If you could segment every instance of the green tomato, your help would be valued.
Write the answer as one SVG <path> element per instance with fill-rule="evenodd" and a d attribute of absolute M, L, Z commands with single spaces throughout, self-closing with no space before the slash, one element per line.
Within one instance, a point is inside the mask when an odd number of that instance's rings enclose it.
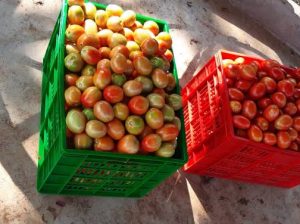
<path fill-rule="evenodd" d="M 164 143 L 163 143 L 159 149 L 155 152 L 155 156 L 156 155 L 160 157 L 170 158 L 171 157 L 175 154 L 175 149 L 174 144 L 166 142 Z"/>
<path fill-rule="evenodd" d="M 153 89 L 153 83 L 151 79 L 147 77 L 143 76 L 139 76 L 134 80 L 136 80 L 142 83 L 143 87 L 142 93 L 150 93 Z"/>
<path fill-rule="evenodd" d="M 84 64 L 84 63 L 82 59 L 80 54 L 78 53 L 71 53 L 67 55 L 64 60 L 65 66 L 69 71 L 74 72 L 79 72 L 82 68 Z"/>
<path fill-rule="evenodd" d="M 165 103 L 165 99 L 160 94 L 156 93 L 152 93 L 147 96 L 147 97 L 149 101 L 150 105 L 150 107 L 159 108 L 159 109 L 164 107 Z"/>
<path fill-rule="evenodd" d="M 93 114 L 93 109 L 89 108 L 85 108 L 83 111 L 84 115 L 86 116 L 87 120 L 95 120 L 96 119 L 94 113 Z"/>
<path fill-rule="evenodd" d="M 176 111 L 182 108 L 182 99 L 180 95 L 176 94 L 172 94 L 168 96 L 167 99 L 169 105 Z"/>
<path fill-rule="evenodd" d="M 69 111 L 66 117 L 66 124 L 70 131 L 76 134 L 82 133 L 84 131 L 86 123 L 86 118 L 82 112 L 78 110 L 73 109 Z"/>
<path fill-rule="evenodd" d="M 126 129 L 130 134 L 137 135 L 141 134 L 144 129 L 144 123 L 143 119 L 139 116 L 131 115 L 133 116 L 130 116 L 126 119 L 125 124 Z"/>
<path fill-rule="evenodd" d="M 94 66 L 90 65 L 85 65 L 81 72 L 81 75 L 84 76 L 93 76 L 96 70 L 96 68 Z"/>
<path fill-rule="evenodd" d="M 112 83 L 115 85 L 119 86 L 123 86 L 123 85 L 127 80 L 125 75 L 124 74 L 120 74 L 114 73 L 112 75 Z"/>
<path fill-rule="evenodd" d="M 172 107 L 168 105 L 164 105 L 163 109 L 162 110 L 165 123 L 166 122 L 171 122 L 173 121 L 175 117 L 175 113 L 173 108 Z"/>

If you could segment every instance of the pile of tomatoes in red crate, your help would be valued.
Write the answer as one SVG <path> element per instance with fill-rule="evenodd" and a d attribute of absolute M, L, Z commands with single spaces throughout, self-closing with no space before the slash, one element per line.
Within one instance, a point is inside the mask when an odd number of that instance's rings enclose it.
<path fill-rule="evenodd" d="M 240 57 L 234 61 L 229 59 L 223 60 L 223 69 L 227 83 L 231 110 L 233 115 L 233 120 L 235 135 L 246 138 L 256 142 L 262 142 L 269 145 L 276 146 L 282 149 L 289 149 L 298 151 L 300 148 L 300 138 L 299 134 L 300 128 L 300 82 L 297 73 L 289 73 L 276 61 L 272 60 L 254 61 L 246 64 L 244 58 Z"/>

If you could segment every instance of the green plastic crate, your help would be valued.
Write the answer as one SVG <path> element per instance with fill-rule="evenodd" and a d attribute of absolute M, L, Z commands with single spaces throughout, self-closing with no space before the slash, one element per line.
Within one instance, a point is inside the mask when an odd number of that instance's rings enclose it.
<path fill-rule="evenodd" d="M 65 0 L 50 40 L 43 62 L 42 98 L 41 109 L 40 129 L 39 152 L 37 180 L 37 190 L 41 193 L 52 194 L 75 195 L 83 195 L 129 197 L 142 197 L 171 175 L 179 168 L 186 163 L 187 159 L 186 145 L 184 128 L 182 128 L 178 140 L 178 146 L 175 154 L 173 158 L 164 158 L 146 155 L 131 155 L 107 152 L 101 152 L 86 150 L 67 149 L 65 129 L 66 131 L 64 103 L 64 83 L 65 31 L 66 27 L 68 6 Z M 137 15 L 137 19 L 142 23 L 147 20 L 153 20 L 159 24 L 160 30 L 169 31 L 169 25 L 164 21 L 155 19 L 141 15 Z M 177 93 L 180 92 L 175 62 L 173 62 L 172 67 L 177 83 Z M 98 9 L 105 9 L 106 6 L 98 3 L 94 3 Z M 183 125 L 183 114 L 181 109 L 178 113 Z"/>

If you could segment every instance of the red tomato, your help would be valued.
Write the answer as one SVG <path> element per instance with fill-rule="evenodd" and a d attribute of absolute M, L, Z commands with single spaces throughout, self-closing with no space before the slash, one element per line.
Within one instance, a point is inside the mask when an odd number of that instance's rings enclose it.
<path fill-rule="evenodd" d="M 277 130 L 288 130 L 293 124 L 293 118 L 292 120 L 291 116 L 285 114 L 280 116 L 275 120 L 274 125 Z"/>
<path fill-rule="evenodd" d="M 132 154 L 136 154 L 139 150 L 139 142 L 136 136 L 132 135 L 128 134 L 130 135 L 125 135 L 124 137 L 119 140 L 117 147 L 119 152 L 121 153 Z"/>
<path fill-rule="evenodd" d="M 265 109 L 263 113 L 263 116 L 270 122 L 274 121 L 279 115 L 280 113 L 280 111 L 277 105 L 271 104 L 273 105 L 270 105 L 266 108 Z"/>
<path fill-rule="evenodd" d="M 252 85 L 253 83 L 254 82 L 243 80 L 239 80 L 235 83 L 235 87 L 240 90 L 244 92 L 248 91 Z"/>
<path fill-rule="evenodd" d="M 165 125 L 157 130 L 156 131 L 157 134 L 161 136 L 162 141 L 170 141 L 176 139 L 177 135 L 178 137 L 179 131 L 176 125 L 172 124 L 165 124 Z"/>
<path fill-rule="evenodd" d="M 244 99 L 244 95 L 239 89 L 233 88 L 229 88 L 229 96 L 231 100 L 243 101 L 242 100 Z"/>
<path fill-rule="evenodd" d="M 133 59 L 133 64 L 136 71 L 141 75 L 149 75 L 152 71 L 152 65 L 150 61 L 147 57 L 141 56 L 139 56 Z"/>
<path fill-rule="evenodd" d="M 104 101 L 98 101 L 94 106 L 94 111 L 93 111 L 96 118 L 103 122 L 108 122 L 114 119 L 114 113 L 112 107 L 108 102 Z"/>
<path fill-rule="evenodd" d="M 298 137 L 298 132 L 293 128 L 289 128 L 288 132 L 290 135 L 292 141 L 295 141 Z"/>
<path fill-rule="evenodd" d="M 287 102 L 286 96 L 281 92 L 274 92 L 276 93 L 272 94 L 271 98 L 274 103 L 280 108 L 283 108 L 286 104 L 286 100 Z"/>
<path fill-rule="evenodd" d="M 263 138 L 263 133 L 261 129 L 257 126 L 256 125 L 252 125 L 248 130 L 248 138 L 253 141 L 257 142 L 261 142 Z"/>
<path fill-rule="evenodd" d="M 126 82 L 125 83 L 123 86 L 123 90 L 125 95 L 129 97 L 131 97 L 141 94 L 141 93 L 143 89 L 143 84 L 140 82 L 136 80 L 130 80 Z"/>
<path fill-rule="evenodd" d="M 264 77 L 268 76 L 268 73 L 264 71 L 258 71 L 258 78 L 261 79 Z"/>
<path fill-rule="evenodd" d="M 129 51 L 127 47 L 123 45 L 119 45 L 115 47 L 111 50 L 111 51 L 109 55 L 110 58 L 113 58 L 117 53 L 121 53 L 122 54 L 127 58 L 129 57 Z"/>
<path fill-rule="evenodd" d="M 280 148 L 284 149 L 288 148 L 291 144 L 291 138 L 288 132 L 284 131 L 279 131 L 277 134 L 277 146 Z"/>
<path fill-rule="evenodd" d="M 277 61 L 273 60 L 265 60 L 261 62 L 261 66 L 262 70 L 267 71 L 268 71 L 272 68 L 275 67 L 279 67 L 280 65 Z"/>
<path fill-rule="evenodd" d="M 250 123 L 249 119 L 241 115 L 234 115 L 233 118 L 233 123 L 235 128 L 244 129 L 248 129 L 250 127 Z"/>
<path fill-rule="evenodd" d="M 111 103 L 114 104 L 119 102 L 123 100 L 124 96 L 123 89 L 120 87 L 116 85 L 111 85 L 106 87 L 105 87 L 103 92 L 103 96 L 106 101 Z"/>
<path fill-rule="evenodd" d="M 243 115 L 249 119 L 253 119 L 255 116 L 257 112 L 257 108 L 255 102 L 251 100 L 247 100 L 243 102 L 242 113 Z"/>
<path fill-rule="evenodd" d="M 101 55 L 99 51 L 95 47 L 89 46 L 84 46 L 81 51 L 81 56 L 86 63 L 91 65 L 95 65 L 100 61 L 101 57 Z"/>
<path fill-rule="evenodd" d="M 272 93 L 276 90 L 277 86 L 276 82 L 275 81 L 275 80 L 270 77 L 263 77 L 261 80 L 262 84 L 263 82 L 266 88 L 266 92 L 268 93 Z"/>
<path fill-rule="evenodd" d="M 140 140 L 141 140 L 146 136 L 153 133 L 153 129 L 152 129 L 147 125 L 145 125 L 144 129 L 140 135 L 139 136 Z"/>
<path fill-rule="evenodd" d="M 228 87 L 234 87 L 235 81 L 234 80 L 230 78 L 226 78 L 226 82 Z"/>
<path fill-rule="evenodd" d="M 283 70 L 279 67 L 274 67 L 270 69 L 269 72 L 270 77 L 271 77 L 277 81 L 284 79 L 285 76 Z"/>
<path fill-rule="evenodd" d="M 164 55 L 169 62 L 171 62 L 173 58 L 173 55 L 172 50 L 171 52 L 168 48 L 165 53 L 164 54 Z"/>
<path fill-rule="evenodd" d="M 227 78 L 235 79 L 237 78 L 240 71 L 240 69 L 238 65 L 234 64 L 228 64 L 227 66 L 223 68 L 224 73 Z"/>
<path fill-rule="evenodd" d="M 111 52 L 111 49 L 108 47 L 101 47 L 99 50 L 100 55 L 102 59 L 109 59 L 110 57 L 109 56 Z M 97 64 L 98 66 L 98 63 Z"/>
<path fill-rule="evenodd" d="M 257 117 L 256 120 L 256 125 L 263 131 L 267 131 L 269 127 L 269 123 L 264 117 L 260 116 L 261 117 Z"/>
<path fill-rule="evenodd" d="M 102 90 L 111 83 L 112 78 L 111 75 L 111 71 L 109 69 L 102 67 L 101 69 L 97 69 L 93 77 L 93 82 L 96 87 Z"/>
<path fill-rule="evenodd" d="M 141 50 L 145 56 L 153 56 L 157 53 L 158 49 L 159 45 L 158 47 L 158 41 L 157 43 L 156 39 L 152 38 L 148 38 L 144 40 L 141 45 Z"/>
<path fill-rule="evenodd" d="M 105 137 L 97 138 L 95 139 L 94 148 L 97 151 L 110 151 L 114 149 L 114 141 L 108 136 L 103 136 Z"/>
<path fill-rule="evenodd" d="M 111 68 L 114 72 L 119 74 L 124 73 L 127 68 L 127 59 L 124 55 L 120 53 L 116 53 L 111 59 Z"/>
<path fill-rule="evenodd" d="M 133 114 L 140 115 L 142 115 L 146 113 L 149 107 L 149 100 L 146 98 L 142 96 L 135 96 L 131 98 L 128 104 L 128 106 L 130 110 Z"/>
<path fill-rule="evenodd" d="M 290 102 L 288 102 L 284 108 L 284 112 L 289 115 L 295 115 L 297 112 L 297 107 L 294 103 Z"/>
<path fill-rule="evenodd" d="M 108 69 L 110 72 L 110 66 L 111 68 L 110 61 L 110 60 L 106 58 L 105 58 L 101 60 L 97 63 L 97 70 L 100 70 L 104 68 Z"/>
<path fill-rule="evenodd" d="M 78 81 L 79 76 L 75 74 L 66 74 L 65 77 L 65 82 L 67 85 L 68 86 L 75 86 L 76 84 L 77 79 Z"/>
<path fill-rule="evenodd" d="M 231 101 L 230 102 L 230 107 L 232 112 L 235 113 L 240 113 L 242 109 L 242 106 L 240 102 L 235 100 Z"/>
<path fill-rule="evenodd" d="M 253 85 L 250 89 L 248 94 L 249 94 L 250 97 L 254 99 L 258 99 L 264 96 L 266 92 L 266 87 L 264 83 L 260 82 L 254 84 Z"/>
<path fill-rule="evenodd" d="M 71 86 L 67 88 L 64 93 L 65 99 L 66 102 L 68 106 L 79 106 L 80 104 L 81 92 L 78 88 L 74 86 Z"/>
<path fill-rule="evenodd" d="M 95 103 L 101 99 L 101 94 L 100 90 L 96 87 L 95 86 L 91 86 L 84 90 L 83 94 L 81 96 L 81 101 L 82 105 L 86 108 L 92 108 L 95 104 Z"/>
<path fill-rule="evenodd" d="M 244 80 L 249 80 L 247 81 L 255 80 L 256 78 L 256 74 L 257 70 L 256 67 L 255 67 L 250 64 L 245 64 L 240 66 L 240 70 L 239 77 Z"/>
<path fill-rule="evenodd" d="M 295 89 L 293 83 L 286 79 L 284 80 L 282 80 L 278 82 L 278 91 L 282 92 L 288 97 L 293 96 Z"/>
<path fill-rule="evenodd" d="M 298 131 L 300 131 L 300 116 L 296 116 L 298 117 L 294 117 L 293 127 Z"/>
<path fill-rule="evenodd" d="M 153 152 L 157 151 L 160 147 L 162 143 L 162 139 L 161 139 L 160 135 L 156 134 L 150 134 L 146 136 L 142 139 L 141 145 L 141 149 L 148 152 Z"/>
<path fill-rule="evenodd" d="M 125 134 L 125 130 L 124 126 L 121 121 L 117 119 L 114 119 L 108 123 L 107 124 L 107 133 L 112 139 L 117 140 L 121 139 Z"/>
<path fill-rule="evenodd" d="M 272 104 L 272 100 L 269 98 L 263 98 L 259 100 L 258 103 L 257 102 L 259 108 L 264 109 L 268 106 Z"/>
<path fill-rule="evenodd" d="M 263 142 L 266 144 L 271 145 L 275 145 L 277 142 L 277 138 L 275 134 L 270 132 L 265 132 L 263 138 Z"/>
<path fill-rule="evenodd" d="M 85 33 L 81 35 L 77 40 L 77 46 L 80 50 L 85 46 L 91 46 L 97 49 L 101 48 L 100 47 L 100 43 L 98 38 L 97 35 L 93 34 L 85 34 Z"/>

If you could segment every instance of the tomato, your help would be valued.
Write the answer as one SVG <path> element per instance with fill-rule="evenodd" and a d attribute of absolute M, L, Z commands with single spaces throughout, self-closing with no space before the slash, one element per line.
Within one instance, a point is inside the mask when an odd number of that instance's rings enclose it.
<path fill-rule="evenodd" d="M 146 114 L 145 117 L 146 122 L 150 128 L 154 129 L 158 129 L 162 127 L 164 123 L 164 118 L 163 114 L 159 109 L 155 108 L 150 108 Z"/>
<path fill-rule="evenodd" d="M 95 21 L 98 26 L 103 29 L 106 28 L 106 24 L 108 19 L 108 15 L 106 11 L 102 10 L 97 10 L 95 14 Z"/>
<path fill-rule="evenodd" d="M 80 54 L 76 53 L 71 53 L 67 55 L 64 60 L 65 66 L 69 71 L 74 72 L 79 72 L 82 68 L 84 64 L 83 60 L 81 58 Z"/>
<path fill-rule="evenodd" d="M 88 64 L 86 65 L 85 65 L 81 72 L 81 75 L 84 76 L 93 76 L 96 70 L 94 66 Z"/>
<path fill-rule="evenodd" d="M 79 25 L 83 23 L 84 21 L 84 12 L 82 8 L 80 6 L 76 5 L 71 5 L 73 6 L 69 7 L 68 14 L 68 22 L 71 24 L 79 24 Z"/>
<path fill-rule="evenodd" d="M 160 57 L 155 56 L 157 57 L 152 57 L 150 61 L 154 69 L 155 68 L 159 68 L 165 70 L 163 69 L 164 65 L 164 59 L 163 59 Z"/>
<path fill-rule="evenodd" d="M 295 88 L 294 93 L 294 98 L 298 99 L 299 97 L 300 99 L 300 89 L 299 88 Z"/>
<path fill-rule="evenodd" d="M 284 108 L 284 112 L 289 115 L 295 115 L 297 112 L 297 107 L 294 103 L 290 102 L 288 102 Z"/>
<path fill-rule="evenodd" d="M 106 68 L 102 67 L 101 69 L 97 69 L 93 77 L 93 82 L 96 87 L 102 90 L 111 83 L 111 79 L 112 79 L 110 70 Z"/>
<path fill-rule="evenodd" d="M 169 77 L 167 75 L 162 69 L 157 68 L 153 70 L 152 74 L 152 78 L 154 85 L 158 88 L 164 88 L 168 86 L 169 81 Z"/>
<path fill-rule="evenodd" d="M 159 134 L 163 142 L 164 141 L 170 141 L 176 139 L 177 135 L 178 137 L 179 131 L 176 125 L 169 123 L 170 124 L 166 124 L 160 128 L 156 130 L 156 133 Z"/>
<path fill-rule="evenodd" d="M 255 80 L 256 78 L 256 74 L 257 70 L 256 67 L 255 67 L 250 64 L 243 64 L 245 65 L 241 65 L 240 68 L 239 77 L 244 80 L 249 80 L 247 81 Z"/>
<path fill-rule="evenodd" d="M 257 75 L 258 73 L 258 78 L 261 79 L 269 75 L 268 74 L 268 73 L 264 71 L 258 71 Z"/>
<path fill-rule="evenodd" d="M 132 113 L 136 115 L 142 115 L 146 113 L 149 107 L 149 100 L 146 98 L 142 96 L 133 96 L 129 101 L 128 106 L 131 112 Z"/>
<path fill-rule="evenodd" d="M 66 103 L 70 106 L 76 106 L 80 105 L 80 102 L 81 92 L 78 88 L 74 86 L 71 86 L 67 88 L 64 93 Z"/>
<path fill-rule="evenodd" d="M 112 35 L 108 36 L 107 41 L 108 45 L 111 49 L 115 47 L 115 46 L 122 45 L 126 45 L 127 41 L 126 37 L 123 35 L 119 33 L 113 33 Z"/>
<path fill-rule="evenodd" d="M 66 120 L 66 124 L 70 131 L 76 134 L 82 133 L 84 131 L 86 123 L 86 119 L 83 113 L 80 111 L 73 109 L 72 109 L 67 113 Z"/>
<path fill-rule="evenodd" d="M 176 81 L 172 73 L 167 73 L 168 80 L 168 84 L 166 88 L 166 91 L 171 92 L 176 86 Z"/>
<path fill-rule="evenodd" d="M 244 95 L 239 89 L 235 88 L 229 88 L 228 90 L 230 99 L 232 100 L 241 101 L 244 99 Z"/>
<path fill-rule="evenodd" d="M 112 82 L 113 84 L 118 86 L 122 86 L 126 81 L 127 80 L 125 75 L 124 74 L 120 74 L 114 73 L 112 75 Z"/>
<path fill-rule="evenodd" d="M 279 67 L 274 67 L 270 69 L 269 72 L 270 77 L 271 77 L 277 81 L 284 79 L 285 76 L 283 70 Z"/>
<path fill-rule="evenodd" d="M 110 57 L 111 49 L 108 47 L 101 47 L 99 50 L 101 58 L 104 59 L 104 58 L 109 59 Z"/>
<path fill-rule="evenodd" d="M 118 16 L 112 16 L 108 18 L 107 23 L 107 25 L 106 23 L 108 29 L 112 30 L 114 32 L 118 32 L 122 30 L 123 28 L 122 21 L 120 17 Z"/>
<path fill-rule="evenodd" d="M 170 106 L 176 111 L 182 108 L 182 97 L 180 95 L 176 94 L 172 94 L 168 96 L 167 97 L 167 101 Z"/>
<path fill-rule="evenodd" d="M 107 131 L 106 125 L 100 121 L 96 120 L 91 120 L 86 123 L 86 125 L 85 130 L 86 134 L 92 138 L 98 138 L 102 137 L 106 135 Z"/>
<path fill-rule="evenodd" d="M 151 31 L 155 36 L 159 33 L 159 27 L 157 23 L 153 21 L 149 20 L 150 21 L 146 21 L 143 26 L 143 30 L 144 29 Z"/>
<path fill-rule="evenodd" d="M 110 58 L 113 58 L 117 53 L 121 53 L 122 54 L 127 58 L 129 57 L 129 53 L 130 53 L 127 47 L 123 45 L 119 45 L 115 47 L 111 50 L 110 54 Z"/>
<path fill-rule="evenodd" d="M 115 73 L 119 73 L 119 74 L 123 73 L 126 69 L 127 65 L 127 60 L 125 56 L 124 55 L 120 53 L 116 53 L 111 59 L 111 68 Z"/>
<path fill-rule="evenodd" d="M 134 80 L 130 80 L 126 82 L 125 83 L 123 86 L 123 90 L 125 95 L 129 97 L 135 96 L 141 94 L 142 90 L 143 90 L 143 86 L 141 82 Z"/>
<path fill-rule="evenodd" d="M 95 36 L 98 30 L 97 24 L 96 24 L 94 20 L 88 19 L 86 19 L 84 23 L 84 27 L 86 35 L 87 34 L 95 34 Z"/>
<path fill-rule="evenodd" d="M 108 123 L 107 124 L 107 132 L 110 137 L 115 140 L 120 140 L 125 134 L 125 130 L 124 126 L 121 121 L 117 119 L 114 119 Z"/>
<path fill-rule="evenodd" d="M 134 11 L 130 10 L 126 10 L 121 16 L 121 18 L 122 22 L 125 27 L 131 27 L 133 24 L 134 26 L 134 24 L 136 20 L 136 15 Z"/>
<path fill-rule="evenodd" d="M 150 32 L 152 31 L 142 29 L 140 28 L 136 28 L 138 29 L 134 30 L 133 37 L 134 37 L 134 41 L 138 43 L 140 46 L 144 40 L 150 38 L 154 37 L 154 35 Z"/>
<path fill-rule="evenodd" d="M 84 46 L 91 46 L 97 48 L 95 49 L 99 49 L 100 48 L 100 44 L 98 36 L 95 34 L 87 34 L 85 33 L 81 35 L 77 40 L 77 46 L 80 51 Z"/>
<path fill-rule="evenodd" d="M 240 72 L 240 67 L 238 65 L 234 64 L 228 64 L 227 66 L 223 67 L 223 70 L 226 77 L 232 79 L 236 79 L 238 76 Z"/>
<path fill-rule="evenodd" d="M 155 153 L 156 156 L 168 158 L 173 156 L 175 153 L 175 148 L 173 144 L 168 142 L 165 142 L 164 144 L 163 142 L 161 146 Z"/>
<path fill-rule="evenodd" d="M 129 55 L 129 59 L 133 61 L 137 58 L 140 57 L 144 56 L 143 52 L 142 52 L 139 50 L 134 50 L 136 51 L 131 51 Z"/>
<path fill-rule="evenodd" d="M 130 53 L 134 51 L 140 51 L 140 46 L 134 41 L 127 41 L 126 45 L 127 49 L 131 52 Z"/>
<path fill-rule="evenodd" d="M 262 84 L 263 82 L 266 88 L 266 92 L 268 93 L 272 93 L 276 90 L 277 86 L 277 85 L 274 79 L 273 79 L 269 77 L 263 77 L 261 80 Z"/>
<path fill-rule="evenodd" d="M 282 80 L 278 82 L 278 91 L 282 92 L 283 93 L 288 97 L 289 97 L 293 96 L 295 89 L 293 83 L 286 79 L 284 80 Z"/>
<path fill-rule="evenodd" d="M 94 116 L 93 109 L 89 108 L 86 108 L 82 111 L 83 113 L 87 119 L 88 120 L 94 120 L 97 118 Z"/>
<path fill-rule="evenodd" d="M 288 78 L 287 80 L 292 83 L 295 88 L 297 84 L 297 80 L 294 78 Z"/>
<path fill-rule="evenodd" d="M 286 100 L 287 102 L 286 96 L 281 92 L 274 92 L 276 93 L 272 94 L 271 98 L 274 103 L 280 108 L 283 108 L 286 104 Z"/>
<path fill-rule="evenodd" d="M 250 127 L 250 123 L 249 119 L 241 115 L 234 115 L 233 118 L 233 124 L 235 128 L 244 129 L 248 129 Z"/>
<path fill-rule="evenodd" d="M 293 118 L 292 120 L 291 116 L 284 114 L 285 115 L 281 115 L 275 120 L 274 125 L 277 130 L 288 130 L 293 124 Z"/>
<path fill-rule="evenodd" d="M 75 5 L 84 6 L 84 0 L 68 0 L 68 5 L 70 6 Z"/>
<path fill-rule="evenodd" d="M 164 89 L 159 88 L 155 88 L 153 91 L 153 93 L 156 93 L 162 96 L 164 97 L 162 98 L 166 98 L 168 94 L 167 95 L 165 91 L 164 90 Z"/>
<path fill-rule="evenodd" d="M 236 135 L 240 137 L 247 138 L 247 131 L 244 129 L 236 129 L 235 132 Z"/>
<path fill-rule="evenodd" d="M 96 117 L 98 119 L 103 122 L 108 122 L 114 119 L 114 114 L 113 110 L 111 106 L 108 102 L 104 101 L 98 101 L 94 106 L 94 114 Z"/>
<path fill-rule="evenodd" d="M 271 99 L 269 98 L 264 98 L 260 99 L 257 103 L 259 108 L 264 109 L 268 106 L 272 104 L 273 103 Z"/>
<path fill-rule="evenodd" d="M 291 139 L 289 133 L 285 131 L 279 131 L 277 134 L 277 146 L 280 148 L 284 149 L 288 148 L 291 144 Z"/>
<path fill-rule="evenodd" d="M 79 37 L 85 32 L 83 27 L 79 25 L 75 24 L 76 25 L 69 25 L 68 28 L 67 28 L 65 33 L 66 39 L 67 40 L 71 42 L 76 42 Z"/>
<path fill-rule="evenodd" d="M 289 128 L 288 132 L 290 136 L 292 141 L 295 141 L 298 137 L 298 132 L 293 128 Z"/>
<path fill-rule="evenodd" d="M 118 142 L 117 149 L 118 147 L 118 152 L 122 153 L 131 154 L 136 154 L 139 150 L 139 142 L 136 136 L 132 135 L 128 134 L 130 135 L 126 135 Z"/>
<path fill-rule="evenodd" d="M 127 41 L 131 41 L 135 42 L 133 41 L 134 39 L 133 34 L 133 30 L 132 30 L 128 28 L 124 27 L 123 30 L 120 31 L 120 33 L 126 37 Z M 127 48 L 127 43 L 126 46 Z"/>
<path fill-rule="evenodd" d="M 108 6 L 107 4 L 106 11 L 109 17 L 112 16 L 121 16 L 123 12 L 123 9 L 119 6 L 115 4 L 109 4 Z"/>
<path fill-rule="evenodd" d="M 134 115 L 132 115 L 128 117 L 125 122 L 125 126 L 128 133 L 135 135 L 137 135 L 141 134 L 143 130 L 145 125 L 144 126 L 144 121 L 141 117 Z"/>
<path fill-rule="evenodd" d="M 116 85 L 111 85 L 106 87 L 105 87 L 103 91 L 103 95 L 105 100 L 110 103 L 114 104 L 119 102 L 123 100 L 124 96 L 124 93 L 122 88 Z"/>
<path fill-rule="evenodd" d="M 295 119 L 294 120 L 293 125 L 294 129 L 297 129 L 295 130 L 300 131 L 300 117 L 298 116 L 293 118 Z"/>
<path fill-rule="evenodd" d="M 300 111 L 300 100 L 299 98 L 296 102 L 296 106 L 298 111 Z"/>
<path fill-rule="evenodd" d="M 150 61 L 147 57 L 141 56 L 137 56 L 139 57 L 134 58 L 133 63 L 135 70 L 139 73 L 137 74 L 144 75 L 149 75 L 152 71 L 152 65 Z"/>
<path fill-rule="evenodd" d="M 235 87 L 240 90 L 244 92 L 248 91 L 252 85 L 252 82 L 250 81 L 243 80 L 239 80 L 235 83 Z"/>
<path fill-rule="evenodd" d="M 162 111 L 165 123 L 166 122 L 171 122 L 173 121 L 175 117 L 175 113 L 173 108 L 166 104 L 166 105 L 163 106 Z"/>
<path fill-rule="evenodd" d="M 117 118 L 123 121 L 126 120 L 129 115 L 129 110 L 128 106 L 122 103 L 117 103 L 113 106 L 114 116 Z"/>
<path fill-rule="evenodd" d="M 169 62 L 171 62 L 173 58 L 173 54 L 171 50 L 167 49 L 163 55 Z"/>
<path fill-rule="evenodd" d="M 87 149 L 91 148 L 91 147 L 93 143 L 92 137 L 91 139 L 87 134 L 83 133 L 79 134 L 76 134 L 74 138 L 74 144 L 76 149 Z"/>
<path fill-rule="evenodd" d="M 95 5 L 93 3 L 89 2 L 85 3 L 84 4 L 84 10 L 86 18 L 91 19 L 95 19 L 95 15 L 97 10 Z"/>
<path fill-rule="evenodd" d="M 175 116 L 172 122 L 174 124 L 175 124 L 179 131 L 181 130 L 181 120 L 177 117 Z"/>
<path fill-rule="evenodd" d="M 108 46 L 109 44 L 109 40 L 113 34 L 113 32 L 111 30 L 107 29 L 102 29 L 104 30 L 100 30 L 96 35 L 98 39 L 98 41 L 101 47 L 102 46 Z M 122 37 L 123 41 L 125 40 Z M 115 36 L 114 39 L 116 39 Z M 106 27 L 106 22 L 105 25 Z"/>
<path fill-rule="evenodd" d="M 83 94 L 81 96 L 81 101 L 82 105 L 86 108 L 92 108 L 95 104 L 96 102 L 100 100 L 102 95 L 100 91 L 97 87 L 93 86 L 91 86 L 84 90 Z"/>
<path fill-rule="evenodd" d="M 273 60 L 265 60 L 261 62 L 261 67 L 264 71 L 268 71 L 272 68 L 275 67 L 279 67 L 280 65 L 277 61 Z"/>
<path fill-rule="evenodd" d="M 145 56 L 153 56 L 157 53 L 158 49 L 158 42 L 153 38 L 147 38 L 149 39 L 145 39 L 142 43 L 141 46 L 141 50 Z"/>
<path fill-rule="evenodd" d="M 161 137 L 157 134 L 149 134 L 142 139 L 141 144 L 141 149 L 148 152 L 153 152 L 157 151 L 160 147 L 162 143 L 162 141 Z"/>
<path fill-rule="evenodd" d="M 100 52 L 95 48 L 90 46 L 84 46 L 81 51 L 81 56 L 83 60 L 87 63 L 91 65 L 96 65 L 101 58 Z"/>
<path fill-rule="evenodd" d="M 124 73 L 125 75 L 130 76 L 132 75 L 133 78 L 133 75 L 132 74 L 134 71 L 134 67 L 132 61 L 129 59 L 127 59 L 126 63 L 127 61 L 127 63 Z"/>
<path fill-rule="evenodd" d="M 250 119 L 253 119 L 255 116 L 257 112 L 257 108 L 255 102 L 251 100 L 247 100 L 243 102 L 242 113 L 244 116 Z"/>
<path fill-rule="evenodd" d="M 147 77 L 143 76 L 138 76 L 135 80 L 141 83 L 142 83 L 142 93 L 147 93 L 151 92 L 153 88 L 153 84 L 152 80 Z"/>
<path fill-rule="evenodd" d="M 147 97 L 149 101 L 150 105 L 150 107 L 153 107 L 161 109 L 165 105 L 165 101 L 164 97 L 163 97 L 160 95 L 156 93 L 152 93 L 147 96 Z"/>
<path fill-rule="evenodd" d="M 265 144 L 271 145 L 275 145 L 277 142 L 277 136 L 273 133 L 269 132 L 265 132 L 264 134 L 263 141 Z"/>
<path fill-rule="evenodd" d="M 158 40 L 164 41 L 167 46 L 167 49 L 170 49 L 172 44 L 172 39 L 170 34 L 166 32 L 160 32 L 156 37 L 157 41 Z"/>
<path fill-rule="evenodd" d="M 254 99 L 258 99 L 264 96 L 266 92 L 266 87 L 264 83 L 260 82 L 253 84 L 249 91 L 249 93 L 248 93 L 250 97 Z"/>
<path fill-rule="evenodd" d="M 103 136 L 105 137 L 97 138 L 95 139 L 94 148 L 97 151 L 109 151 L 113 150 L 115 146 L 114 145 L 114 141 L 108 136 Z"/>
<path fill-rule="evenodd" d="M 230 107 L 232 112 L 235 113 L 240 113 L 242 109 L 242 106 L 240 102 L 238 101 L 233 100 L 235 101 L 230 101 Z"/>
<path fill-rule="evenodd" d="M 82 91 L 83 91 L 88 88 L 88 87 L 93 86 L 93 77 L 91 76 L 80 76 L 76 82 L 76 87 L 78 88 Z"/>
<path fill-rule="evenodd" d="M 257 117 L 256 120 L 255 124 L 263 131 L 267 131 L 269 127 L 269 123 L 264 117 L 260 116 L 261 117 Z"/>
<path fill-rule="evenodd" d="M 164 55 L 167 50 L 169 49 L 168 47 L 168 43 L 165 41 L 158 39 L 156 39 L 158 43 L 158 48 L 157 55 Z"/>
<path fill-rule="evenodd" d="M 263 139 L 263 133 L 261 129 L 256 125 L 251 125 L 251 126 L 248 130 L 247 135 L 248 133 L 248 138 L 253 141 L 257 142 L 261 142 Z"/>
<path fill-rule="evenodd" d="M 110 73 L 110 66 L 111 68 L 110 64 L 110 60 L 108 59 L 103 59 L 101 60 L 97 63 L 97 67 L 96 71 L 99 70 L 103 69 L 104 68 L 108 69 Z"/>
<path fill-rule="evenodd" d="M 66 52 L 67 54 L 74 53 L 79 53 L 80 52 L 76 45 L 70 44 L 66 44 L 66 48 L 65 46 Z"/>
<path fill-rule="evenodd" d="M 280 111 L 277 105 L 272 104 L 267 107 L 265 109 L 263 113 L 263 116 L 270 122 L 274 121 L 279 116 L 280 112 Z"/>
<path fill-rule="evenodd" d="M 289 148 L 295 151 L 298 151 L 299 149 L 298 144 L 296 142 L 292 142 Z"/>

